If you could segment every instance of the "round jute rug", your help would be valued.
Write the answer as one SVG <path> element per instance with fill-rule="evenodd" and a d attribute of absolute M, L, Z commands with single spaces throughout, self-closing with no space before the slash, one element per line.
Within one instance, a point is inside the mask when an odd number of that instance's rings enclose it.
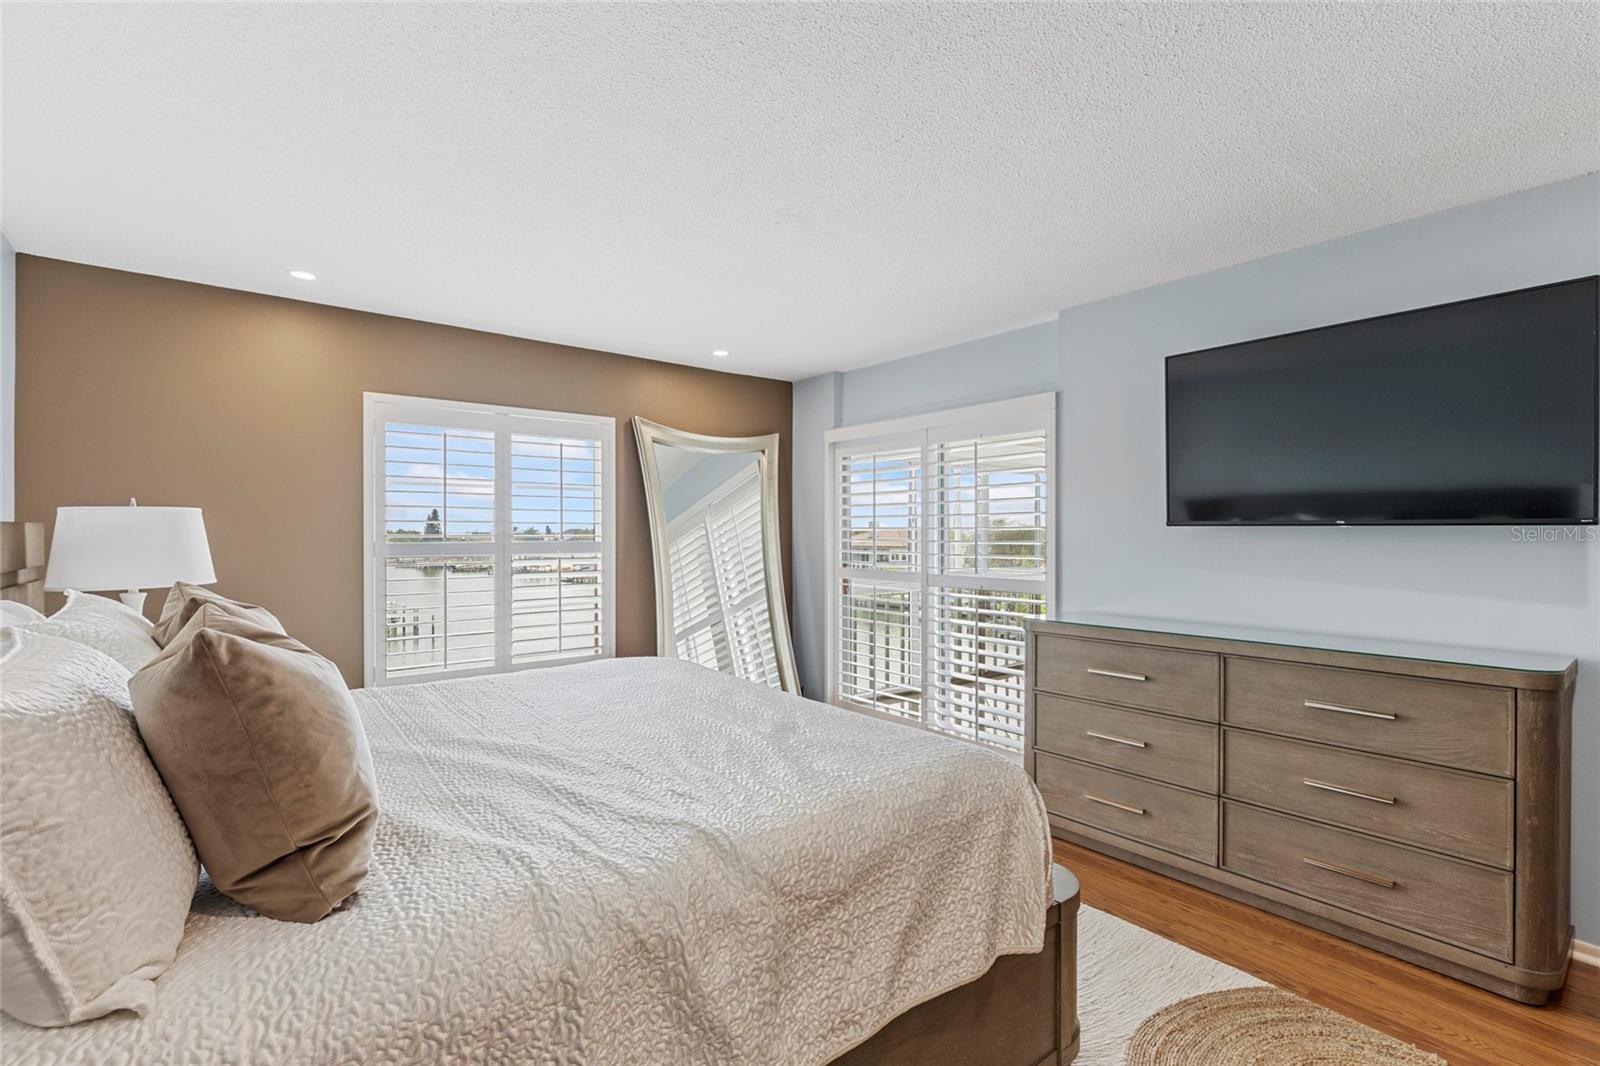
<path fill-rule="evenodd" d="M 1126 1066 L 1384 1066 L 1444 1066 L 1444 1060 L 1281 989 L 1269 987 L 1250 987 L 1205 993 L 1182 1000 L 1161 1009 L 1142 1022 L 1128 1044 Z"/>

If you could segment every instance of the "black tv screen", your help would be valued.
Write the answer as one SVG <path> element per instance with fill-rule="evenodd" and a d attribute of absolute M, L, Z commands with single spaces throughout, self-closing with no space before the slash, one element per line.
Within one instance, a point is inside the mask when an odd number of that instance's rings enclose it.
<path fill-rule="evenodd" d="M 1592 277 L 1169 357 L 1165 363 L 1168 525 L 1437 524 L 1568 524 L 1595 523 L 1600 390 L 1597 337 L 1600 278 Z"/>

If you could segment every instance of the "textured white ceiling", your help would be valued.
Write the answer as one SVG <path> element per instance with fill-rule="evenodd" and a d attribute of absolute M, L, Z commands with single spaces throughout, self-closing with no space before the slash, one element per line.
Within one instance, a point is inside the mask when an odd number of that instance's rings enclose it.
<path fill-rule="evenodd" d="M 651 357 L 787 378 L 864 365 L 1042 319 L 1058 308 L 1600 168 L 1600 9 L 1591 4 L 1106 5 L 4 5 L 2 227 L 20 251 Z M 290 266 L 317 271 L 313 285 L 287 279 Z"/>

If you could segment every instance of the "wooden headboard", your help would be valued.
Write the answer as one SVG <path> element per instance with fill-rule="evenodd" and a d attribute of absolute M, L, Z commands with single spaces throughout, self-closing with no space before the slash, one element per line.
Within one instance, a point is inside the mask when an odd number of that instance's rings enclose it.
<path fill-rule="evenodd" d="M 45 606 L 44 587 L 46 553 L 44 524 L 36 522 L 0 522 L 0 599 L 20 602 L 42 612 Z"/>

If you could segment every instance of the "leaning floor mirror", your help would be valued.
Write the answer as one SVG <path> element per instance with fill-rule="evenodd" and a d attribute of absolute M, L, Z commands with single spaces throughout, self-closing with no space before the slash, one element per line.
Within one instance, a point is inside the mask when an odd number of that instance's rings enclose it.
<path fill-rule="evenodd" d="M 800 692 L 784 598 L 778 520 L 778 435 L 730 438 L 688 433 L 635 417 L 633 423 L 639 450 L 651 528 L 655 570 L 658 655 L 683 659 L 790 692 Z"/>

